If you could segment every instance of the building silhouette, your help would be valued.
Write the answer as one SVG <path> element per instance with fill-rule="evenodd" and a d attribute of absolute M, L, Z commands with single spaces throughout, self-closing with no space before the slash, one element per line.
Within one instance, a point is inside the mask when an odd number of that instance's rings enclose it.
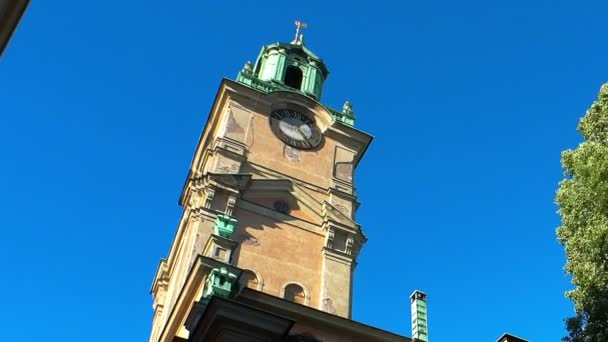
<path fill-rule="evenodd" d="M 160 262 L 152 286 L 154 314 L 150 342 L 255 341 L 428 341 L 426 294 L 417 290 L 411 295 L 413 339 L 352 321 L 352 303 L 353 275 L 359 253 L 367 239 L 355 217 L 359 205 L 353 174 L 372 140 L 370 135 L 355 128 L 355 116 L 351 104 L 347 101 L 341 110 L 330 108 L 322 103 L 323 86 L 330 72 L 323 60 L 305 46 L 301 32 L 304 24 L 296 21 L 297 29 L 294 39 L 288 43 L 276 43 L 263 46 L 255 63 L 246 63 L 235 81 L 227 79 L 222 80 L 200 139 L 179 201 L 183 211 L 168 257 Z"/>

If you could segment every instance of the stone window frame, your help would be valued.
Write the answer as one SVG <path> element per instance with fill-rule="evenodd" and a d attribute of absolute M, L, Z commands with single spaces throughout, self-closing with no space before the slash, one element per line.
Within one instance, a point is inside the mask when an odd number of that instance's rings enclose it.
<path fill-rule="evenodd" d="M 252 272 L 256 277 L 258 281 L 257 288 L 254 290 L 261 291 L 262 291 L 264 284 L 263 278 L 262 277 L 259 272 L 258 272 L 253 269 L 248 268 L 244 268 L 243 271 L 243 273 L 247 271 Z M 246 284 L 245 285 L 246 287 Z"/>
<path fill-rule="evenodd" d="M 309 306 L 311 297 L 309 292 L 306 286 L 305 286 L 301 283 L 294 281 L 290 281 L 286 283 L 281 287 L 280 296 L 280 298 L 287 300 L 285 297 L 285 291 L 288 285 L 296 285 L 300 287 L 303 290 L 304 294 L 304 305 Z"/>

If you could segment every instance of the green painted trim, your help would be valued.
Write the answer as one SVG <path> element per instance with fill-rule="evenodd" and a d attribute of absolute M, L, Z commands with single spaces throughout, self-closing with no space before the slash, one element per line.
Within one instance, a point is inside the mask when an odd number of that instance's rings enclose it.
<path fill-rule="evenodd" d="M 292 92 L 314 98 L 317 101 L 316 97 L 311 95 L 287 86 L 277 81 L 264 81 L 259 79 L 245 68 L 238 74 L 236 81 L 252 88 L 266 94 L 276 91 L 287 91 Z M 354 127 L 355 119 L 354 113 L 351 111 L 338 111 L 327 106 L 323 105 L 331 114 L 338 121 L 349 126 Z"/>
<path fill-rule="evenodd" d="M 219 296 L 224 298 L 228 298 L 232 292 L 236 287 L 234 286 L 237 279 L 237 275 L 228 271 L 225 267 L 212 269 L 208 275 L 205 282 L 205 288 L 202 296 L 202 300 L 205 304 L 213 296 Z"/>
<path fill-rule="evenodd" d="M 261 81 L 282 83 L 284 87 L 287 87 L 284 83 L 287 68 L 290 66 L 296 66 L 302 70 L 302 83 L 297 90 L 320 101 L 323 85 L 329 74 L 326 66 L 322 60 L 306 47 L 300 44 L 275 43 L 263 46 L 257 58 L 255 66 L 251 75 Z M 248 84 L 252 84 L 239 76 L 238 81 Z"/>
<path fill-rule="evenodd" d="M 236 219 L 229 216 L 220 214 L 221 215 L 217 215 L 213 228 L 214 230 L 214 234 L 227 238 L 231 238 L 235 230 L 236 226 L 238 222 Z"/>
<path fill-rule="evenodd" d="M 417 290 L 410 296 L 411 301 L 412 321 L 412 336 L 416 341 L 429 342 L 428 331 L 428 320 L 427 297 L 425 293 Z"/>
<path fill-rule="evenodd" d="M 331 108 L 328 108 L 328 109 L 336 119 L 336 120 L 349 126 L 354 126 L 355 119 L 353 114 L 351 113 L 340 112 Z"/>

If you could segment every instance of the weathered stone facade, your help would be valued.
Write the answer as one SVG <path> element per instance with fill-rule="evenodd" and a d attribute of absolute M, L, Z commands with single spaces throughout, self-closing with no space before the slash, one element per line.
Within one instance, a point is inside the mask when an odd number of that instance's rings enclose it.
<path fill-rule="evenodd" d="M 263 292 L 278 297 L 284 296 L 284 288 L 290 284 L 298 284 L 305 295 L 305 305 L 347 318 L 351 316 L 351 285 L 356 256 L 365 238 L 360 227 L 354 220 L 357 204 L 353 180 L 354 168 L 371 140 L 370 136 L 336 121 L 326 108 L 310 97 L 288 92 L 262 93 L 235 82 L 224 80 L 196 151 L 180 202 L 184 210 L 168 259 L 162 262 L 153 287 L 155 306 L 154 326 L 151 341 L 169 341 L 176 335 L 186 338 L 188 334 L 183 326 L 188 310 L 181 309 L 192 304 L 183 301 L 188 272 L 198 255 L 203 255 L 205 244 L 213 234 L 213 223 L 219 213 L 233 216 L 238 222 L 233 239 L 239 244 L 233 255 L 232 264 L 241 269 L 250 270 L 264 280 Z M 312 150 L 300 150 L 284 144 L 272 132 L 269 125 L 269 114 L 274 109 L 283 107 L 296 108 L 313 118 L 323 133 L 322 145 Z M 179 320 L 181 327 L 172 326 Z M 277 210 L 277 201 L 282 209 Z"/>

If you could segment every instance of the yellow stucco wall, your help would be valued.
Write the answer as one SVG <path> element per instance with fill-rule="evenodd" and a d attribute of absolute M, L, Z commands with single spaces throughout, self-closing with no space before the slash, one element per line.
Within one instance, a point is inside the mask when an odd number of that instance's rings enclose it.
<path fill-rule="evenodd" d="M 238 257 L 237 268 L 252 269 L 260 275 L 264 283 L 263 292 L 280 297 L 282 288 L 289 283 L 298 283 L 305 287 L 310 296 L 310 305 L 314 306 L 319 300 L 320 272 L 322 259 L 320 251 L 324 243 L 323 236 L 265 216 L 242 209 L 238 209 L 235 214 L 239 221 L 239 225 L 233 239 L 241 243 L 237 253 Z"/>

